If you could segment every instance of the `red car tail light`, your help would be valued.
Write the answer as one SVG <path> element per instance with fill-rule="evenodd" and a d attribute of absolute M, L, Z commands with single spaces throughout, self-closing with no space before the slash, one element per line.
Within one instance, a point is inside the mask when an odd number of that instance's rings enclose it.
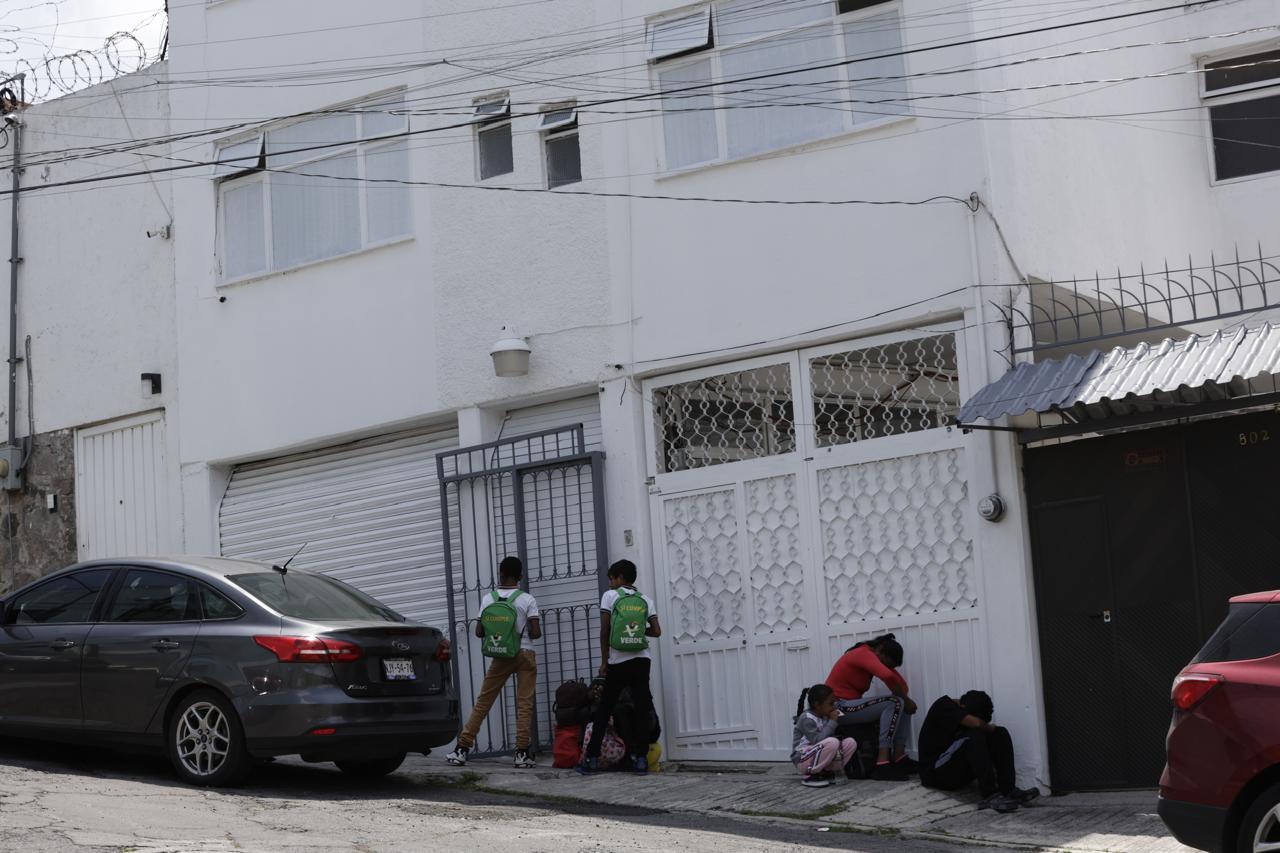
<path fill-rule="evenodd" d="M 314 736 L 326 736 L 333 735 L 337 732 L 335 728 L 316 728 L 309 733 Z"/>
<path fill-rule="evenodd" d="M 1171 698 L 1174 705 L 1178 710 L 1189 711 L 1223 683 L 1224 679 L 1218 675 L 1195 673 L 1179 675 L 1174 682 Z"/>
<path fill-rule="evenodd" d="M 345 641 L 312 637 L 288 636 L 254 636 L 254 641 L 260 646 L 273 652 L 281 662 L 352 662 L 362 658 L 364 652 L 358 645 Z"/>
<path fill-rule="evenodd" d="M 443 638 L 439 640 L 435 654 L 434 659 L 442 663 L 447 663 L 451 658 L 451 645 L 449 641 Z"/>

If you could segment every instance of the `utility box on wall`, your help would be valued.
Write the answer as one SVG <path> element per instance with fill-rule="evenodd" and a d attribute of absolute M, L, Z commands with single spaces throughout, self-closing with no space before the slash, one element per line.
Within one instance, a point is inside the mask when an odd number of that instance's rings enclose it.
<path fill-rule="evenodd" d="M 22 489 L 22 478 L 20 472 L 23 462 L 24 452 L 21 447 L 7 445 L 0 448 L 0 489 L 7 491 Z"/>

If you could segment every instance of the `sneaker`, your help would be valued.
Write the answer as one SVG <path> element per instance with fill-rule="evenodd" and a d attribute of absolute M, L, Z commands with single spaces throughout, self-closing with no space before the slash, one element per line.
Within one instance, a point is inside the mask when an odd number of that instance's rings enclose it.
<path fill-rule="evenodd" d="M 991 809 L 999 813 L 1008 813 L 1016 811 L 1019 806 L 1018 801 L 1008 794 L 996 793 L 980 801 L 978 805 L 979 809 Z"/>
<path fill-rule="evenodd" d="M 919 770 L 919 763 L 905 755 L 895 761 L 894 765 L 908 774 L 918 774 Z"/>
<path fill-rule="evenodd" d="M 831 783 L 829 779 L 821 775 L 805 775 L 802 780 L 802 785 L 811 788 L 823 788 L 828 787 Z"/>
<path fill-rule="evenodd" d="M 870 778 L 879 781 L 907 781 L 910 777 L 910 773 L 895 763 L 888 762 L 883 764 L 877 764 L 874 769 Z"/>
<path fill-rule="evenodd" d="M 638 775 L 648 774 L 648 762 L 646 756 L 636 756 L 633 760 L 632 770 Z"/>
<path fill-rule="evenodd" d="M 516 750 L 514 757 L 514 767 L 518 769 L 536 768 L 536 762 L 530 753 L 526 750 Z"/>
<path fill-rule="evenodd" d="M 598 758 L 583 758 L 581 762 L 574 768 L 579 775 L 593 775 L 599 772 Z"/>
<path fill-rule="evenodd" d="M 1008 796 L 1016 801 L 1021 805 L 1026 805 L 1038 798 L 1040 794 L 1039 788 L 1021 789 L 1014 787 Z"/>
<path fill-rule="evenodd" d="M 447 763 L 454 766 L 466 766 L 469 748 L 458 747 L 446 756 Z"/>

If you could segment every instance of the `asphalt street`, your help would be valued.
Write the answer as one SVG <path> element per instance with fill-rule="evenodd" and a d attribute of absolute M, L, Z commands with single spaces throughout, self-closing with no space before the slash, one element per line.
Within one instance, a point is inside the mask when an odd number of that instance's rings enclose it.
<path fill-rule="evenodd" d="M 594 853 L 601 851 L 682 851 L 686 853 L 842 850 L 882 853 L 943 853 L 968 847 L 820 828 L 811 822 L 786 822 L 766 819 L 705 817 L 637 807 L 602 806 L 586 808 L 580 803 L 499 794 L 448 780 L 394 775 L 375 782 L 354 783 L 330 765 L 305 765 L 287 760 L 259 767 L 247 785 L 236 790 L 202 790 L 177 783 L 163 759 L 124 755 L 100 749 L 0 740 L 0 846 L 4 851 L 102 853 L 204 853 L 230 851 L 260 853 L 316 853 L 320 851 L 438 851 Z"/>

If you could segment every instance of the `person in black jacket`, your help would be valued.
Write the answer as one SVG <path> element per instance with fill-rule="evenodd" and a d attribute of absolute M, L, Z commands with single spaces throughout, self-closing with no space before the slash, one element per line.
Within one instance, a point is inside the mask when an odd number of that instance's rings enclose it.
<path fill-rule="evenodd" d="M 979 806 L 1003 813 L 1013 811 L 1039 796 L 1038 789 L 1023 790 L 1016 787 L 1014 753 L 1012 740 L 1007 730 L 992 724 L 994 708 L 990 695 L 973 689 L 957 700 L 944 695 L 931 706 L 921 729 L 918 746 L 920 778 L 924 786 L 944 790 L 960 790 L 976 780 L 983 798 Z"/>

